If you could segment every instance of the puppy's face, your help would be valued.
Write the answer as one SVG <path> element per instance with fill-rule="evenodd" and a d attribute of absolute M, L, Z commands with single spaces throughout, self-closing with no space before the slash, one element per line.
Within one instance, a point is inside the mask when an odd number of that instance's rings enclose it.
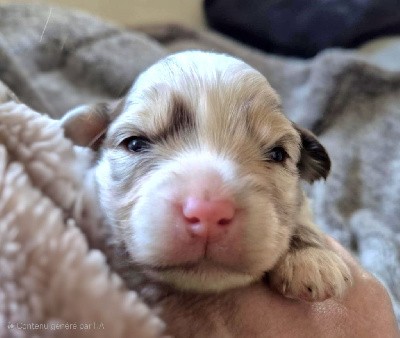
<path fill-rule="evenodd" d="M 100 119 L 105 126 L 107 118 L 111 120 L 104 138 L 96 176 L 102 208 L 116 232 L 125 243 L 134 261 L 142 266 L 150 276 L 180 288 L 201 291 L 216 291 L 247 284 L 259 278 L 270 269 L 287 249 L 302 201 L 302 195 L 299 187 L 300 175 L 312 180 L 325 175 L 330 168 L 321 159 L 323 149 L 310 134 L 298 130 L 280 111 L 279 98 L 262 75 L 239 60 L 211 53 L 189 52 L 175 55 L 158 63 L 141 75 L 127 96 L 110 116 Z M 314 154 L 303 147 L 305 138 L 313 144 Z M 71 120 L 65 122 L 67 133 L 74 134 Z M 319 148 L 315 157 L 316 144 Z"/>

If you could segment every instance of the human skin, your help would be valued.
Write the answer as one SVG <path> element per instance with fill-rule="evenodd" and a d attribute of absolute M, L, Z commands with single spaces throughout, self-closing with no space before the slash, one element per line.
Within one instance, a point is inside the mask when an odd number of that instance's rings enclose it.
<path fill-rule="evenodd" d="M 260 323 L 264 328 L 254 328 L 254 336 L 258 336 L 261 329 L 266 334 L 262 337 L 278 337 L 282 338 L 305 337 L 325 338 L 334 337 L 358 337 L 374 337 L 385 338 L 400 337 L 400 332 L 393 311 L 391 301 L 385 288 L 370 274 L 363 269 L 359 264 L 342 246 L 329 237 L 327 240 L 331 248 L 339 254 L 350 266 L 354 279 L 353 285 L 342 300 L 329 299 L 323 302 L 309 303 L 287 299 L 264 287 L 249 288 L 240 295 L 242 323 L 244 324 L 247 320 L 252 323 Z M 253 336 L 250 331 L 247 337 Z"/>
<path fill-rule="evenodd" d="M 218 295 L 200 297 L 195 299 L 189 295 L 166 297 L 160 305 L 164 308 L 162 316 L 168 324 L 168 333 L 178 337 L 214 337 L 223 338 L 227 337 L 266 338 L 342 338 L 395 338 L 400 336 L 390 299 L 386 290 L 372 275 L 365 271 L 353 257 L 339 244 L 331 238 L 327 238 L 328 245 L 342 257 L 351 269 L 353 277 L 353 284 L 341 300 L 331 299 L 321 302 L 308 302 L 288 299 L 270 289 L 263 283 L 257 283 L 245 288 L 240 288 Z"/>

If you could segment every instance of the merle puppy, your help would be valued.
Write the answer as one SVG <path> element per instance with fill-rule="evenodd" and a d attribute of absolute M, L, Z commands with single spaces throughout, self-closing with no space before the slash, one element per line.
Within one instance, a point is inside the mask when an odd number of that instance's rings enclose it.
<path fill-rule="evenodd" d="M 330 160 L 325 150 L 312 133 L 296 126 L 283 115 L 279 98 L 264 76 L 240 60 L 226 55 L 202 52 L 184 52 L 167 57 L 152 66 L 139 77 L 126 96 L 116 104 L 80 107 L 67 114 L 62 122 L 67 136 L 77 144 L 98 149 L 99 155 L 96 171 L 97 195 L 103 212 L 116 235 L 126 246 L 133 261 L 139 265 L 152 280 L 170 285 L 177 289 L 198 293 L 221 292 L 259 282 L 268 271 L 270 285 L 287 297 L 312 301 L 342 296 L 351 281 L 349 269 L 340 257 L 327 247 L 321 234 L 314 224 L 307 200 L 301 188 L 301 180 L 310 182 L 327 177 L 330 169 Z"/>

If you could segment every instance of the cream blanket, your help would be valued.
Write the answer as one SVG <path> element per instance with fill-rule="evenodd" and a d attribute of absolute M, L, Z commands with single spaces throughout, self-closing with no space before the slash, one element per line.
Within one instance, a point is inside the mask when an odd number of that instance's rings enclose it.
<path fill-rule="evenodd" d="M 17 102 L 14 96 L 0 82 L 0 305 L 0 337 L 52 337 L 56 336 L 75 337 L 159 337 L 164 325 L 137 296 L 134 291 L 128 291 L 118 275 L 111 273 L 103 253 L 97 250 L 88 250 L 87 237 L 99 247 L 102 240 L 98 229 L 88 228 L 102 223 L 96 215 L 92 202 L 84 190 L 82 183 L 89 170 L 83 170 L 85 166 L 90 164 L 91 154 L 73 147 L 70 141 L 66 140 L 58 122 L 40 114 Z M 86 230 L 86 237 L 80 230 Z"/>

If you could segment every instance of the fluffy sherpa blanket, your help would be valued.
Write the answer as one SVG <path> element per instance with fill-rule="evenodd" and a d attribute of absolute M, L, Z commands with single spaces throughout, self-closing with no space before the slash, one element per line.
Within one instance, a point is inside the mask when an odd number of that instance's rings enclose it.
<path fill-rule="evenodd" d="M 74 148 L 70 142 L 64 138 L 62 130 L 56 121 L 33 111 L 23 104 L 14 102 L 15 98 L 0 82 L 0 317 L 0 337 L 52 337 L 56 336 L 75 337 L 160 337 L 164 325 L 138 297 L 136 293 L 125 288 L 120 277 L 109 270 L 104 254 L 97 250 L 89 250 L 87 240 L 78 225 L 96 240 L 95 229 L 89 229 L 90 222 L 99 221 L 92 202 L 83 191 L 81 182 L 86 178 L 83 163 L 90 164 L 91 154 Z M 101 238 L 97 236 L 98 243 Z"/>
<path fill-rule="evenodd" d="M 377 65 L 374 58 L 337 50 L 327 51 L 308 61 L 275 57 L 253 50 L 209 32 L 196 32 L 173 26 L 147 27 L 123 30 L 84 14 L 43 6 L 0 5 L 0 79 L 14 91 L 21 101 L 41 112 L 57 119 L 74 105 L 116 98 L 123 94 L 137 75 L 149 65 L 171 52 L 194 48 L 226 52 L 241 58 L 265 74 L 282 97 L 285 111 L 293 121 L 316 132 L 331 155 L 334 169 L 327 181 L 307 188 L 313 200 L 317 223 L 356 255 L 363 266 L 381 280 L 391 295 L 397 317 L 400 322 L 400 74 Z M 85 236 L 92 247 L 102 247 L 95 242 L 103 240 L 85 219 L 91 214 L 81 205 L 91 205 L 79 190 L 82 179 L 73 169 L 81 153 L 74 152 L 57 127 L 42 128 L 55 122 L 13 102 L 1 105 L 0 124 L 0 288 L 0 335 L 31 335 L 24 330 L 8 329 L 6 324 L 15 322 L 68 323 L 102 322 L 108 331 L 103 336 L 127 336 L 127 332 L 135 332 L 137 337 L 160 333 L 160 324 L 142 303 L 126 290 L 116 275 L 110 273 L 99 251 L 90 251 L 85 241 Z M 399 50 L 398 43 L 380 51 L 380 56 Z M 102 331 L 85 331 L 99 337 Z"/>

